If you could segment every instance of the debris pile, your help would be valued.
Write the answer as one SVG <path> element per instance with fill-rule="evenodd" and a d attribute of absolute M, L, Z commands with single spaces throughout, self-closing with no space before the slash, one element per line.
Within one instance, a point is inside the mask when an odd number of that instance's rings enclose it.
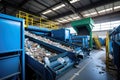
<path fill-rule="evenodd" d="M 25 35 L 27 35 L 34 38 L 44 42 L 55 46 L 60 48 L 65 49 L 65 50 L 74 52 L 75 51 L 71 48 L 67 46 L 65 46 L 59 43 L 52 41 L 49 39 L 43 38 L 45 37 L 38 36 L 27 31 L 25 31 Z"/>
<path fill-rule="evenodd" d="M 38 61 L 43 62 L 44 58 L 47 57 L 48 57 L 48 58 L 56 55 L 56 53 L 51 52 L 44 48 L 38 44 L 31 41 L 27 38 L 26 40 L 25 38 L 25 49 L 27 54 L 33 58 L 37 59 Z"/>

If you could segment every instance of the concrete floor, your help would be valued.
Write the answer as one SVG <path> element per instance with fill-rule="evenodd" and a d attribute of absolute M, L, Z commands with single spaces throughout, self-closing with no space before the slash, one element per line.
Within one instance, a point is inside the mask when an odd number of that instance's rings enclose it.
<path fill-rule="evenodd" d="M 81 62 L 79 65 L 79 68 L 74 68 L 69 71 L 60 78 L 57 80 L 119 80 L 117 79 L 116 78 L 116 72 L 114 75 L 114 72 L 108 72 L 106 71 L 105 64 L 105 51 L 104 49 L 102 50 L 95 50 L 91 51 L 91 56 L 88 57 L 90 58 L 85 59 L 82 61 Z M 110 74 L 112 73 L 112 75 Z"/>

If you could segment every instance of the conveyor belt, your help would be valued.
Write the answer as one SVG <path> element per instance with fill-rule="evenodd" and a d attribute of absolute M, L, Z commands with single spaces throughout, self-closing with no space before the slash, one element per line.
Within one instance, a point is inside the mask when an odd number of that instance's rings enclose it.
<path fill-rule="evenodd" d="M 33 69 L 36 73 L 37 74 L 43 77 L 41 78 L 44 80 L 54 80 L 60 76 L 72 67 L 73 67 L 73 66 L 77 61 L 77 57 L 76 59 L 75 53 L 72 53 L 62 49 L 46 43 L 42 41 L 38 40 L 28 36 L 26 36 L 26 40 L 30 40 L 30 43 L 35 43 L 31 46 L 33 47 L 37 47 L 35 48 L 31 48 L 33 49 L 32 53 L 33 51 L 33 55 L 31 57 L 30 53 L 27 53 L 26 55 L 26 59 L 27 65 Z M 41 46 L 41 49 L 39 50 L 37 51 L 41 52 L 40 50 L 43 49 L 44 46 L 44 50 L 48 52 L 50 49 L 52 54 L 53 51 L 55 55 L 49 57 L 47 56 L 48 57 L 48 61 L 45 61 L 47 60 L 43 57 L 37 58 L 38 57 L 40 53 L 38 55 L 35 51 L 34 53 L 35 50 L 34 49 L 38 48 L 38 50 Z M 29 44 L 25 46 L 28 47 L 29 50 Z M 44 59 L 44 61 L 43 63 L 41 59 Z M 45 52 L 44 57 L 46 54 Z M 48 75 L 45 74 L 50 74 Z"/>
<path fill-rule="evenodd" d="M 79 46 L 79 51 L 77 47 L 77 49 L 74 48 L 76 45 L 71 44 L 63 42 L 64 41 L 60 41 L 49 37 L 44 38 L 46 37 L 42 37 L 31 33 L 26 31 L 26 33 L 25 34 L 30 36 L 36 39 L 40 40 L 44 42 L 55 46 L 64 50 L 69 51 L 75 53 L 77 54 L 75 55 L 79 55 L 80 58 L 83 58 L 84 55 L 80 47 Z M 77 50 L 77 51 L 76 52 L 76 50 Z"/>
<path fill-rule="evenodd" d="M 67 46 L 65 46 L 61 44 L 50 40 L 40 36 L 38 36 L 34 34 L 32 34 L 28 32 L 24 33 L 29 36 L 39 40 L 52 45 L 59 47 L 68 51 L 72 51 L 70 52 L 74 51 L 73 48 L 71 48 Z"/>

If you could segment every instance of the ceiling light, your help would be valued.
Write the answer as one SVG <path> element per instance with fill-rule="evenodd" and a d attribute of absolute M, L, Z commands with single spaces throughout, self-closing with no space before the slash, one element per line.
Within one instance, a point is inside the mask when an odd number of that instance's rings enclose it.
<path fill-rule="evenodd" d="M 74 3 L 79 1 L 81 0 L 71 0 L 70 3 Z"/>
<path fill-rule="evenodd" d="M 43 14 L 47 14 L 51 12 L 52 12 L 52 10 L 48 10 L 42 13 Z"/>
<path fill-rule="evenodd" d="M 102 10 L 97 13 L 104 13 L 105 11 L 106 10 Z"/>
<path fill-rule="evenodd" d="M 86 14 L 82 16 L 87 16 L 85 17 L 90 16 L 90 14 Z"/>
<path fill-rule="evenodd" d="M 66 5 L 62 4 L 58 6 L 54 8 L 53 9 L 53 10 L 57 10 L 65 6 Z"/>
<path fill-rule="evenodd" d="M 112 9 L 113 8 L 110 8 L 106 9 L 106 11 L 111 11 Z"/>
<path fill-rule="evenodd" d="M 41 15 L 41 17 L 47 19 L 47 17 L 43 15 Z"/>
<path fill-rule="evenodd" d="M 82 15 L 88 17 L 89 16 L 98 14 L 96 13 L 98 12 L 93 12 L 93 13 Z"/>
<path fill-rule="evenodd" d="M 66 19 L 70 21 L 74 19 L 71 18 Z"/>
<path fill-rule="evenodd" d="M 59 21 L 57 22 L 64 23 L 69 22 L 65 20 L 66 21 Z"/>
<path fill-rule="evenodd" d="M 77 17 L 73 17 L 73 19 L 80 19 L 80 17 L 78 15 Z"/>
<path fill-rule="evenodd" d="M 66 22 L 68 21 L 64 19 L 64 20 L 61 21 Z"/>
<path fill-rule="evenodd" d="M 116 7 L 113 8 L 115 9 L 119 9 L 120 7 L 120 6 L 116 6 Z"/>
<path fill-rule="evenodd" d="M 58 22 L 62 20 L 56 20 Z"/>
<path fill-rule="evenodd" d="M 89 14 L 94 15 L 98 13 L 96 12 L 94 12 Z"/>
<path fill-rule="evenodd" d="M 67 22 L 68 22 L 68 21 L 64 19 L 59 19 L 61 20 L 55 20 L 62 23 Z"/>

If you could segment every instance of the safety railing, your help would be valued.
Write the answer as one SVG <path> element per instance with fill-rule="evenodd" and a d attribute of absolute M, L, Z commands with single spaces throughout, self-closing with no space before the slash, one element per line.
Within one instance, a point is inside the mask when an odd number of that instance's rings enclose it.
<path fill-rule="evenodd" d="M 16 17 L 22 18 L 25 19 L 25 27 L 28 27 L 29 25 L 42 27 L 45 28 L 54 29 L 58 29 L 58 27 L 57 22 L 54 22 L 41 17 L 30 14 L 22 11 L 19 11 L 17 15 L 16 13 Z"/>

